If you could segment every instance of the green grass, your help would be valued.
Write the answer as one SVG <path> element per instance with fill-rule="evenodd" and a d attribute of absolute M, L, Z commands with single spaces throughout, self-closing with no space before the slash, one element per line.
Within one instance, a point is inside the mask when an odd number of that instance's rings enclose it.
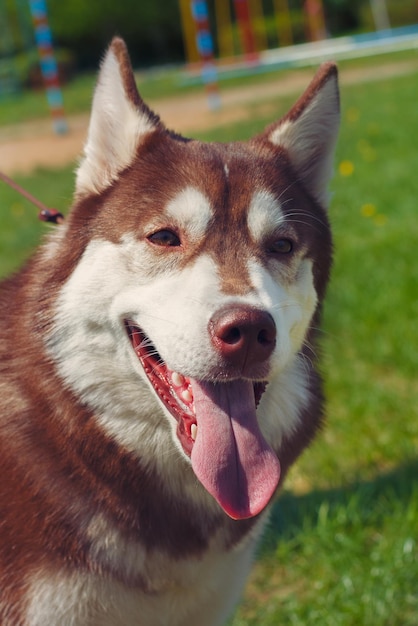
<path fill-rule="evenodd" d="M 343 88 L 342 128 L 337 153 L 331 214 L 335 238 L 335 266 L 324 312 L 322 347 L 327 396 L 327 427 L 290 473 L 286 489 L 277 503 L 243 600 L 229 626 L 415 626 L 418 622 L 418 363 L 417 337 L 418 301 L 418 206 L 418 151 L 416 146 L 418 74 Z M 36 210 L 6 188 L 0 185 L 0 273 L 5 274 L 21 262 L 48 227 L 35 221 Z M 46 203 L 63 210 L 69 204 L 72 182 L 71 169 L 60 172 L 44 172 L 19 180 Z M 254 120 L 204 134 L 204 138 L 227 140 L 247 137 L 273 118 L 263 119 L 253 104 Z M 268 104 L 279 116 L 291 102 L 287 99 Z"/>
<path fill-rule="evenodd" d="M 417 553 L 418 486 L 415 482 L 418 466 L 418 461 L 400 467 L 387 475 L 330 490 L 315 490 L 306 495 L 298 497 L 288 492 L 284 494 L 277 505 L 245 598 L 233 623 L 234 626 L 276 626 L 280 624 L 335 626 L 416 625 L 418 605 L 417 590 Z"/>
<path fill-rule="evenodd" d="M 328 427 L 292 470 L 286 492 L 278 502 L 272 523 L 244 600 L 231 624 L 235 626 L 270 625 L 412 626 L 418 623 L 418 361 L 416 321 L 418 316 L 418 265 L 415 258 L 418 247 L 418 176 L 418 154 L 415 137 L 418 120 L 416 101 L 418 74 L 343 89 L 343 122 L 337 154 L 331 213 L 335 237 L 335 266 L 324 313 L 323 358 L 327 392 Z"/>
<path fill-rule="evenodd" d="M 50 113 L 44 90 L 26 90 L 14 96 L 0 99 L 0 127 L 49 117 Z M 66 116 L 90 111 L 93 92 L 97 76 L 97 72 L 81 74 L 62 88 L 65 112 Z M 178 90 L 179 81 L 178 72 L 171 71 L 164 73 L 146 73 L 138 75 L 138 82 L 141 86 L 141 92 L 145 98 L 157 98 L 167 96 Z"/>
<path fill-rule="evenodd" d="M 52 226 L 37 220 L 38 209 L 12 189 L 0 181 L 0 276 L 5 276 L 21 265 L 41 239 L 43 234 L 48 233 Z M 73 191 L 73 168 L 69 167 L 65 169 L 52 171 L 40 170 L 31 176 L 19 177 L 13 177 L 28 191 L 47 206 L 55 208 L 65 213 L 70 205 Z"/>

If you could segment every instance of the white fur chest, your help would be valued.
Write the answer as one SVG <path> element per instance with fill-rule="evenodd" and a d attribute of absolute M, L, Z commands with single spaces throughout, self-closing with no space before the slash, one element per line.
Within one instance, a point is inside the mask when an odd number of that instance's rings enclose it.
<path fill-rule="evenodd" d="M 210 626 L 222 626 L 237 602 L 250 567 L 255 546 L 267 518 L 264 514 L 250 535 L 239 545 L 228 552 L 219 548 L 219 541 L 215 540 L 212 548 L 199 559 L 171 560 L 157 550 L 145 556 L 145 551 L 136 544 L 120 544 L 116 546 L 110 534 L 106 541 L 108 545 L 107 558 L 125 566 L 128 575 L 136 574 L 146 581 L 147 590 L 143 585 L 126 585 L 113 578 L 86 572 L 38 574 L 33 576 L 30 585 L 30 599 L 25 621 L 26 626 L 119 626 Z M 102 553 L 103 545 L 95 548 Z"/>

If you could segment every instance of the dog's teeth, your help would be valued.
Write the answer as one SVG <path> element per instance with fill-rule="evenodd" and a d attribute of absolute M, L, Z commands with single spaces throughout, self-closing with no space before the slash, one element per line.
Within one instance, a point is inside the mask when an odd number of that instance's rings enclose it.
<path fill-rule="evenodd" d="M 193 398 L 193 396 L 190 390 L 188 389 L 184 389 L 181 393 L 181 397 L 185 402 L 190 403 L 192 402 Z"/>
<path fill-rule="evenodd" d="M 197 432 L 197 425 L 193 423 L 191 426 L 191 431 L 190 429 L 191 434 L 191 438 L 193 439 L 194 442 L 196 440 Z"/>
<path fill-rule="evenodd" d="M 183 386 L 185 381 L 184 377 L 180 374 L 176 372 L 172 372 L 171 377 L 172 382 L 174 386 L 179 387 Z"/>

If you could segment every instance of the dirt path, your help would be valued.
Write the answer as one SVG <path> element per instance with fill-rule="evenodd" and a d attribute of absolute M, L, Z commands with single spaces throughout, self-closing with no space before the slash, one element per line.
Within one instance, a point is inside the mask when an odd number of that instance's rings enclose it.
<path fill-rule="evenodd" d="M 186 135 L 212 127 L 225 125 L 245 119 L 252 115 L 266 111 L 270 108 L 265 102 L 281 96 L 301 93 L 313 75 L 312 68 L 279 77 L 258 85 L 243 86 L 221 91 L 222 108 L 215 112 L 208 111 L 205 93 L 179 95 L 168 99 L 149 101 L 151 108 L 160 115 L 166 126 Z M 87 131 L 88 115 L 84 114 L 68 118 L 69 132 L 61 136 L 54 134 L 50 120 L 43 120 L 0 129 L 0 169 L 7 174 L 28 173 L 38 167 L 60 167 L 71 163 L 80 155 Z M 342 85 L 379 80 L 383 78 L 414 73 L 418 71 L 418 59 L 396 63 L 383 63 L 379 66 L 360 69 L 347 69 L 341 72 L 341 81 Z"/>

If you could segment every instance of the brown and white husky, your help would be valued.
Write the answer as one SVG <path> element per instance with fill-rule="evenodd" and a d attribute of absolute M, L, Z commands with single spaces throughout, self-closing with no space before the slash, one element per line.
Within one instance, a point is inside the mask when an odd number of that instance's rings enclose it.
<path fill-rule="evenodd" d="M 275 494 L 291 464 L 312 438 L 321 421 L 322 396 L 312 348 L 331 263 L 331 238 L 326 212 L 327 192 L 339 120 L 339 101 L 336 66 L 325 63 L 303 95 L 285 117 L 248 141 L 224 144 L 195 142 L 168 131 L 139 97 L 124 42 L 115 38 L 106 54 L 99 76 L 84 155 L 77 172 L 74 204 L 67 218 L 19 273 L 2 284 L 0 306 L 0 619 L 2 626 L 214 626 L 225 623 L 239 597 Z"/>

